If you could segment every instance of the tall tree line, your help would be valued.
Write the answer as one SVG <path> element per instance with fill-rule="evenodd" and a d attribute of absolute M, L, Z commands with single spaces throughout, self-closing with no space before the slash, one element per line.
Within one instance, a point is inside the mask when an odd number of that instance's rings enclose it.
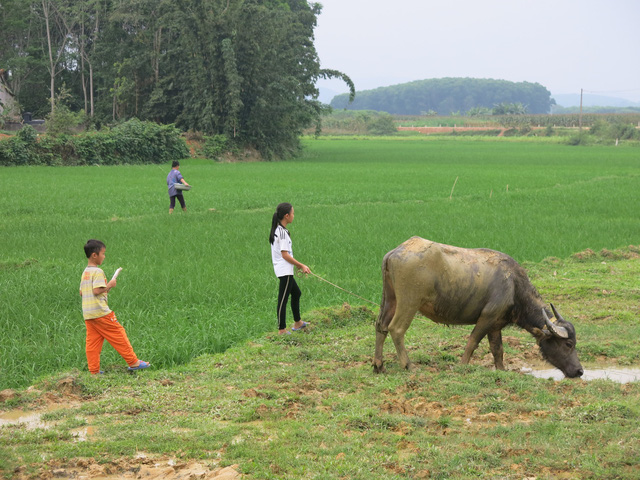
<path fill-rule="evenodd" d="M 335 70 L 322 69 L 314 45 L 314 28 L 322 6 L 303 0 L 0 0 L 0 68 L 6 69 L 9 84 L 23 110 L 43 116 L 52 111 L 62 90 L 72 111 L 84 110 L 94 125 L 99 126 L 135 117 L 162 123 L 173 123 L 183 129 L 226 135 L 232 144 L 255 147 L 265 155 L 287 156 L 298 150 L 298 134 L 317 119 L 323 108 L 315 84 L 318 78 L 342 77 L 354 94 L 353 84 L 347 76 Z"/>
<path fill-rule="evenodd" d="M 549 91 L 543 86 L 537 83 L 523 82 L 513 82 L 504 80 L 465 78 L 441 78 L 422 80 L 359 92 L 356 100 L 349 105 L 347 94 L 336 96 L 331 102 L 331 106 L 337 108 L 346 108 L 356 110 L 377 110 L 394 114 L 417 115 L 433 112 L 443 116 L 453 113 L 464 113 L 479 107 L 491 109 L 502 104 L 520 104 L 526 108 L 526 112 L 534 114 L 549 113 L 551 105 L 555 104 Z"/>

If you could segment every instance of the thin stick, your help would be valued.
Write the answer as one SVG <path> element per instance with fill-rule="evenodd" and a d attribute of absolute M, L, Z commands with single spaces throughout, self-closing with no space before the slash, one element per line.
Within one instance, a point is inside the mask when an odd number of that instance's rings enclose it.
<path fill-rule="evenodd" d="M 310 272 L 310 274 L 319 279 L 333 286 L 334 287 L 344 291 L 365 301 L 372 304 L 377 306 L 378 304 L 374 302 L 360 296 L 341 287 L 332 283 L 318 275 L 312 272 Z"/>
<path fill-rule="evenodd" d="M 459 177 L 457 176 L 452 187 L 450 195 L 450 200 L 452 199 L 452 195 L 455 187 L 457 183 Z"/>

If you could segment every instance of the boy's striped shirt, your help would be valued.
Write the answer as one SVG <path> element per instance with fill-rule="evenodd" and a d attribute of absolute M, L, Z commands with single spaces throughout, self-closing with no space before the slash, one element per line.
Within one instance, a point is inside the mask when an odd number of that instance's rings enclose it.
<path fill-rule="evenodd" d="M 93 289 L 107 286 L 106 276 L 101 268 L 89 266 L 84 271 L 82 277 L 80 287 L 82 295 L 82 306 L 84 319 L 87 320 L 102 317 L 112 312 L 107 303 L 107 292 L 97 295 L 94 294 Z"/>

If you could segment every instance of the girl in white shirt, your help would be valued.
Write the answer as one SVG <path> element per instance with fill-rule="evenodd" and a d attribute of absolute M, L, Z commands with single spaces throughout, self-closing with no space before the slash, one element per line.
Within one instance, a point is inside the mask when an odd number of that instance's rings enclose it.
<path fill-rule="evenodd" d="M 294 220 L 294 209 L 290 203 L 281 203 L 277 207 L 272 219 L 272 224 L 269 239 L 271 246 L 272 259 L 275 273 L 279 280 L 279 289 L 277 309 L 277 315 L 280 334 L 291 334 L 286 328 L 286 308 L 289 296 L 291 294 L 291 308 L 295 322 L 292 327 L 293 332 L 305 328 L 308 324 L 301 320 L 299 301 L 301 296 L 301 292 L 294 278 L 294 266 L 306 274 L 311 273 L 309 267 L 294 259 L 292 252 L 292 241 L 287 226 Z"/>

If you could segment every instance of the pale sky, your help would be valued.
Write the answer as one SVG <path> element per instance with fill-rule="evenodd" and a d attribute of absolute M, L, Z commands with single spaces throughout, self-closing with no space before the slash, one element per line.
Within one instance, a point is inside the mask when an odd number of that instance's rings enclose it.
<path fill-rule="evenodd" d="M 431 78 L 454 77 L 489 78 L 519 82 L 526 81 L 543 85 L 553 94 L 580 93 L 581 89 L 589 93 L 640 101 L 640 0 L 317 0 L 323 7 L 315 33 L 315 45 L 323 68 L 340 70 L 350 76 L 360 90 Z M 348 91 L 342 82 L 319 81 L 318 86 L 341 92 Z"/>

